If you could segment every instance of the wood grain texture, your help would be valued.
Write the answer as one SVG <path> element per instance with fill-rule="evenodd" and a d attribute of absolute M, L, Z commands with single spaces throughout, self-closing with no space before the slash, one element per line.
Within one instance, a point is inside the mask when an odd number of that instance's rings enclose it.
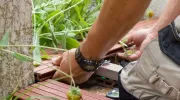
<path fill-rule="evenodd" d="M 32 39 L 33 35 L 32 28 L 32 17 L 31 19 L 32 13 L 31 0 L 0 0 L 0 39 L 1 39 L 7 31 L 9 34 L 9 44 L 12 45 L 28 45 L 32 44 Z M 19 83 L 19 87 L 24 87 L 34 82 L 33 66 L 32 65 L 34 64 L 27 62 L 22 62 L 18 60 L 11 55 L 6 53 L 2 51 L 0 51 L 0 100 L 11 92 L 12 92 L 15 87 L 21 79 L 23 80 Z M 23 48 L 17 47 L 6 48 L 9 50 L 13 50 L 12 51 L 28 55 L 32 55 L 29 52 L 30 48 L 24 47 Z M 26 77 L 22 79 L 25 75 Z"/>
<path fill-rule="evenodd" d="M 30 86 L 29 86 L 24 89 L 19 90 L 14 96 L 16 97 L 18 96 L 20 100 L 25 100 L 25 98 L 29 98 L 35 96 L 47 96 L 57 98 L 59 100 L 67 100 L 67 98 L 66 94 L 70 87 L 71 86 L 60 82 L 49 79 L 50 80 L 42 81 L 44 82 L 39 82 Z M 98 95 L 93 93 L 87 92 L 89 91 L 83 90 L 81 89 L 82 96 L 83 100 L 112 100 L 103 96 Z M 38 98 L 38 100 L 46 100 L 48 99 L 42 98 Z M 31 90 L 29 91 L 27 93 L 27 90 Z M 25 95 L 22 95 L 23 94 Z"/>

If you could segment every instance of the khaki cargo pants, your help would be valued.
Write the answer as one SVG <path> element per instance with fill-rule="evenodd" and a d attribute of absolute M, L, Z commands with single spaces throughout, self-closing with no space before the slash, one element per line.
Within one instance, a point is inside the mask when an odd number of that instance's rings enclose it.
<path fill-rule="evenodd" d="M 121 75 L 121 82 L 126 91 L 133 95 L 137 98 L 141 100 L 180 100 L 180 90 L 179 92 L 180 86 L 180 66 L 175 63 L 164 54 L 161 51 L 159 45 L 158 39 L 155 39 L 148 45 L 141 57 L 136 63 L 131 63 L 122 70 Z"/>

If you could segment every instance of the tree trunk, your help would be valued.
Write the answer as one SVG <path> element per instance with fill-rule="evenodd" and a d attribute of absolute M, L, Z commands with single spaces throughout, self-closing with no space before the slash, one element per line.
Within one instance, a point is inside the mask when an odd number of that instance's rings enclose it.
<path fill-rule="evenodd" d="M 28 45 L 32 44 L 32 39 L 33 35 L 32 30 L 32 17 L 31 0 L 0 0 L 0 40 L 7 31 L 9 34 L 9 44 L 12 45 Z M 0 51 L 0 100 L 4 97 L 8 96 L 9 92 L 10 94 L 18 84 L 18 82 L 20 82 L 19 87 L 24 87 L 34 82 L 33 68 L 32 63 L 28 62 L 22 62 L 18 60 L 11 55 L 2 51 Z M 29 53 L 30 49 L 31 48 L 25 47 L 22 48 L 18 47 L 9 48 L 6 48 L 15 52 L 22 53 L 28 55 L 32 55 Z M 19 80 L 23 79 L 22 80 L 22 81 Z"/>

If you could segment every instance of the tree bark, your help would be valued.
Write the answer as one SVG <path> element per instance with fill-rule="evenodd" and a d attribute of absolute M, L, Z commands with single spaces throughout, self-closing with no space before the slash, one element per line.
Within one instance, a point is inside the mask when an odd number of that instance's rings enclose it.
<path fill-rule="evenodd" d="M 28 45 L 32 44 L 32 39 L 33 35 L 32 28 L 32 9 L 31 0 L 0 0 L 0 40 L 2 37 L 7 31 L 9 34 L 9 44 L 12 45 Z M 4 97 L 8 96 L 9 92 L 10 94 L 18 84 L 20 81 L 19 88 L 24 87 L 34 82 L 33 65 L 31 62 L 22 62 L 18 60 L 11 55 L 5 52 L 1 51 L 0 52 L 0 100 Z M 32 55 L 29 53 L 30 49 L 31 48 L 25 47 L 22 48 L 18 47 L 9 48 L 6 49 L 11 50 L 13 50 L 12 51 L 28 55 Z"/>

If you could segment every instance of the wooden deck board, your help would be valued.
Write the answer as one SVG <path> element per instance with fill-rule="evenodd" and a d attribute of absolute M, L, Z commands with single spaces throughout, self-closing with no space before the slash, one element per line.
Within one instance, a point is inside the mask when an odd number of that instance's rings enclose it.
<path fill-rule="evenodd" d="M 85 90 L 81 89 L 81 90 L 83 94 L 84 95 L 91 96 L 97 99 L 102 100 L 110 100 L 110 99 L 103 96 L 98 95 L 88 92 Z M 46 80 L 46 82 L 49 82 L 53 84 L 57 85 L 61 87 L 63 87 L 67 89 L 69 89 L 69 86 L 63 83 L 54 81 L 55 80 Z"/>
<path fill-rule="evenodd" d="M 25 100 L 29 98 L 29 96 L 27 95 L 22 95 L 22 93 L 18 92 L 17 92 L 13 95 L 16 97 L 18 97 L 18 100 Z M 37 98 L 36 100 L 38 100 Z"/>
<path fill-rule="evenodd" d="M 44 63 L 44 64 L 40 65 L 40 66 L 35 68 L 34 70 L 36 81 L 44 81 L 44 80 L 52 78 L 52 77 L 54 74 L 56 70 L 53 68 L 56 68 L 56 66 L 54 66 L 50 60 L 45 61 L 41 62 Z M 47 65 L 43 65 L 45 64 L 46 64 Z"/>
<path fill-rule="evenodd" d="M 40 68 L 39 66 L 34 69 L 34 72 L 37 72 L 47 68 L 49 67 L 46 65 L 40 65 Z M 45 62 L 44 60 L 43 62 Z"/>
<path fill-rule="evenodd" d="M 46 92 L 50 93 L 54 95 L 56 95 L 63 98 L 67 99 L 66 93 L 62 91 L 58 91 L 54 89 L 48 87 L 38 84 L 33 84 L 32 87 L 34 87 L 39 86 L 37 88 Z"/>
<path fill-rule="evenodd" d="M 61 100 L 66 100 L 66 99 L 60 96 L 55 95 L 51 93 L 50 93 L 38 88 L 39 87 L 35 87 L 33 88 L 33 86 L 31 87 L 29 87 L 25 89 L 32 88 L 34 89 L 31 90 L 31 91 L 38 94 L 45 96 L 53 97 Z"/>
<path fill-rule="evenodd" d="M 47 87 L 57 91 L 64 92 L 64 91 L 68 91 L 69 89 L 56 85 L 52 84 L 47 82 L 43 84 L 40 82 L 40 84 Z M 82 99 L 83 97 L 83 100 L 85 99 L 86 100 L 93 100 L 91 99 L 95 100 L 99 100 L 92 97 L 85 95 L 83 95 Z M 47 83 L 47 84 L 46 85 L 46 83 Z"/>
<path fill-rule="evenodd" d="M 41 97 L 43 95 L 35 93 L 29 90 L 23 89 L 19 90 L 18 93 L 19 91 L 22 95 L 23 93 L 29 97 Z M 50 100 L 52 99 L 42 98 L 40 99 L 43 100 Z M 39 99 L 34 99 L 37 100 L 41 100 Z"/>
<path fill-rule="evenodd" d="M 50 80 L 47 80 L 43 82 L 39 82 L 30 86 L 29 86 L 24 89 L 22 89 L 16 92 L 14 96 L 15 96 L 15 97 L 20 95 L 19 99 L 17 100 L 24 100 L 30 97 L 35 96 L 47 96 L 56 98 L 60 100 L 67 100 L 66 92 L 69 90 L 70 86 L 66 84 L 59 82 L 49 79 Z M 82 94 L 82 96 L 83 100 L 112 100 L 103 96 L 97 95 L 84 90 L 81 90 Z M 42 98 L 34 99 L 35 100 L 50 100 L 52 99 L 44 98 L 40 97 Z M 23 94 L 25 95 L 22 95 Z"/>

